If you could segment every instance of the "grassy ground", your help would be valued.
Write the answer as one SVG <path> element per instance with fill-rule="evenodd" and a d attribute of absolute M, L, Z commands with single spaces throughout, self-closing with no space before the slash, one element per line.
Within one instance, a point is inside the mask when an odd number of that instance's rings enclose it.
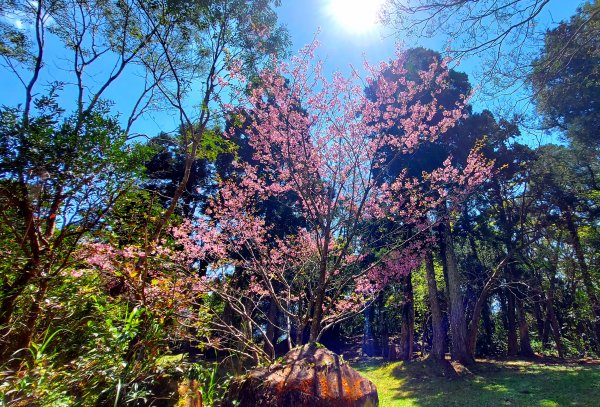
<path fill-rule="evenodd" d="M 416 361 L 408 364 L 401 362 L 386 362 L 371 360 L 356 363 L 352 365 L 377 386 L 381 407 L 420 406 L 538 406 L 546 407 L 557 406 L 581 406 L 600 407 L 600 364 L 558 364 L 522 361 L 501 361 L 479 360 L 476 368 L 457 377 L 444 376 L 440 371 L 427 362 Z"/>

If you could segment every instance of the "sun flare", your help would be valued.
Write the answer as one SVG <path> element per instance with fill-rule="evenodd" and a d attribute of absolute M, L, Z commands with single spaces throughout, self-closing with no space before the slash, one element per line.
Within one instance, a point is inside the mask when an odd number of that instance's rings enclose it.
<path fill-rule="evenodd" d="M 328 12 L 339 25 L 349 32 L 357 34 L 365 34 L 374 30 L 378 26 L 379 14 L 384 0 L 328 0 Z"/>

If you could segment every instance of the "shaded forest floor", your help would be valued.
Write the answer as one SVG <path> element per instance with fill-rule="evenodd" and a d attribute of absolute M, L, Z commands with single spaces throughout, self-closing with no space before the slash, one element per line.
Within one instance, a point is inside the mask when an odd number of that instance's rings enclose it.
<path fill-rule="evenodd" d="M 528 360 L 478 360 L 477 366 L 468 371 L 462 371 L 458 374 L 447 374 L 427 361 L 399 362 L 386 362 L 379 358 L 366 358 L 350 363 L 362 374 L 374 382 L 378 390 L 380 407 L 415 406 L 573 406 L 600 406 L 600 361 L 576 361 L 560 362 L 550 359 Z"/>

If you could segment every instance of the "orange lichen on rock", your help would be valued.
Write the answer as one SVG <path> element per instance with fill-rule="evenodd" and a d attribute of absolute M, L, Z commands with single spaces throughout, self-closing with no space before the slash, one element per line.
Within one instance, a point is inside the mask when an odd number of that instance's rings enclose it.
<path fill-rule="evenodd" d="M 238 401 L 240 407 L 260 406 L 271 407 L 279 406 L 318 407 L 374 407 L 378 405 L 378 399 L 376 387 L 368 380 L 364 378 L 334 353 L 315 344 L 310 344 L 302 347 L 295 348 L 286 355 L 282 364 L 276 364 L 264 369 L 256 369 L 243 378 L 233 384 L 229 397 L 229 402 Z"/>

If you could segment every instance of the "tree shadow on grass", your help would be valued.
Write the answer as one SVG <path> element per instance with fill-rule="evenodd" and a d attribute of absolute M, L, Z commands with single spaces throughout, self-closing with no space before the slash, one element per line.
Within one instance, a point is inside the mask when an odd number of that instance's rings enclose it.
<path fill-rule="evenodd" d="M 469 373 L 456 376 L 445 374 L 439 368 L 427 361 L 416 361 L 409 363 L 398 362 L 394 363 L 366 362 L 355 366 L 363 373 L 374 380 L 379 392 L 382 406 L 400 406 L 404 405 L 435 406 L 600 406 L 600 366 L 591 364 L 576 364 L 540 363 L 536 361 L 503 361 L 481 360 Z"/>

